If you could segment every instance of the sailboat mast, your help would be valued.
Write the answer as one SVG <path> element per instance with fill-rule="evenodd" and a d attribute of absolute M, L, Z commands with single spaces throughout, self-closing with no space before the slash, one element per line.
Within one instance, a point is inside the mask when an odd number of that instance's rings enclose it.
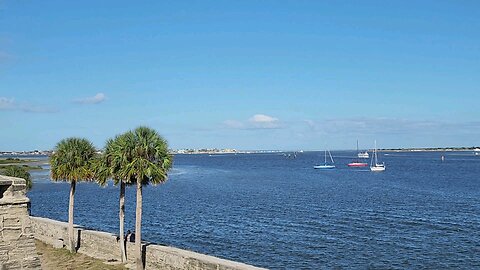
<path fill-rule="evenodd" d="M 376 139 L 374 142 L 375 147 L 374 149 L 375 163 L 376 164 L 378 164 L 377 153 Z"/>

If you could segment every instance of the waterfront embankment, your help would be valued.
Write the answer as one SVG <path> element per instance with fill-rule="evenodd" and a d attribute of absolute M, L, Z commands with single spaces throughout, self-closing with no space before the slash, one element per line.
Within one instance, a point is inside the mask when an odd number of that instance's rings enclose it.
<path fill-rule="evenodd" d="M 145 269 L 195 270 L 203 269 L 207 270 L 211 269 L 234 270 L 256 270 L 265 269 L 241 263 L 227 260 L 203 254 L 167 246 L 158 245 L 151 243 L 143 242 L 143 255 L 145 263 Z M 117 236 L 110 233 L 86 229 L 75 224 L 75 234 L 77 237 L 77 252 L 110 263 L 120 262 L 119 240 Z M 40 241 L 61 249 L 64 245 L 64 240 L 68 239 L 68 234 L 67 229 L 68 223 L 40 217 L 30 217 L 31 226 L 35 238 Z M 126 242 L 127 260 L 126 267 L 133 269 L 135 265 L 134 248 L 134 243 Z"/>
<path fill-rule="evenodd" d="M 68 260 L 74 259 L 65 255 L 67 251 L 63 249 L 68 235 L 67 231 L 68 223 L 45 218 L 29 216 L 29 207 L 30 201 L 26 194 L 26 181 L 20 178 L 10 177 L 0 175 L 0 232 L 0 269 L 35 269 L 46 268 L 59 269 L 66 268 L 71 269 Z M 257 270 L 261 268 L 181 249 L 144 242 L 142 259 L 145 264 L 145 269 L 197 270 L 204 269 L 243 270 Z M 127 257 L 128 261 L 124 265 L 120 261 L 119 237 L 110 233 L 91 230 L 75 225 L 75 231 L 77 252 L 110 264 L 116 264 L 120 269 L 122 265 L 128 268 L 135 269 L 134 243 L 126 242 Z M 36 245 L 34 239 L 58 249 L 58 254 L 66 258 L 65 262 L 55 266 L 56 262 L 47 259 L 44 251 L 39 252 L 38 248 L 39 244 Z M 82 263 L 86 265 L 97 265 L 101 263 L 94 260 L 88 261 L 88 257 L 84 257 Z M 42 260 L 41 265 L 39 255 Z"/>

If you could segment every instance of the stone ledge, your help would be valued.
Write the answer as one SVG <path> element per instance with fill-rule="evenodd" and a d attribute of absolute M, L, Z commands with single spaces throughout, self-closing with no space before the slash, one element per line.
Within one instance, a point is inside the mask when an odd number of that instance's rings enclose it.
<path fill-rule="evenodd" d="M 15 177 L 8 176 L 2 175 L 0 175 L 0 184 L 4 184 L 3 183 L 10 185 L 13 183 L 14 184 L 19 185 L 23 184 L 24 186 L 26 182 L 24 179 Z"/>
<path fill-rule="evenodd" d="M 21 178 L 11 177 L 0 175 L 0 205 L 11 205 L 26 204 L 31 201 L 26 196 L 26 181 Z"/>
<path fill-rule="evenodd" d="M 227 269 L 246 270 L 261 269 L 265 269 L 238 262 L 228 260 L 204 254 L 194 252 L 173 247 L 156 245 L 150 245 L 146 248 L 151 252 L 147 252 L 147 256 L 151 256 L 160 255 L 164 256 L 167 255 L 172 258 L 178 257 L 183 259 L 185 261 L 181 265 L 185 266 L 195 264 L 199 265 L 203 265 L 209 269 Z M 147 263 L 148 266 L 148 260 Z"/>

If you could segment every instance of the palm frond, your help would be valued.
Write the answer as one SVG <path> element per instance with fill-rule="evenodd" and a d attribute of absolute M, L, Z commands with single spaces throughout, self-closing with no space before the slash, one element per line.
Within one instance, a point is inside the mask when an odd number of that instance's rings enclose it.
<path fill-rule="evenodd" d="M 81 138 L 68 138 L 60 141 L 56 146 L 53 154 L 50 160 L 51 170 L 51 178 L 55 181 L 69 181 L 92 180 L 94 175 L 92 167 L 94 166 L 92 162 L 95 157 L 96 153 L 95 149 L 92 143 L 85 139 Z"/>

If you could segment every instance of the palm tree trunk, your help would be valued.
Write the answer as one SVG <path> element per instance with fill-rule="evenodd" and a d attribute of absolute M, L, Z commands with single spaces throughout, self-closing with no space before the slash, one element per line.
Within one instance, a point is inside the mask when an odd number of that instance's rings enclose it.
<path fill-rule="evenodd" d="M 126 252 L 125 248 L 126 244 L 124 236 L 125 236 L 124 232 L 124 228 L 125 208 L 125 185 L 124 181 L 120 181 L 120 186 L 119 207 L 119 224 L 120 234 L 119 232 L 120 237 L 120 241 L 121 260 L 122 262 L 126 262 Z"/>
<path fill-rule="evenodd" d="M 71 180 L 70 194 L 69 203 L 68 224 L 68 229 L 69 243 L 68 248 L 71 253 L 75 253 L 75 246 L 74 231 L 73 227 L 74 211 L 74 197 L 76 185 L 76 181 L 74 179 L 72 182 Z"/>
<path fill-rule="evenodd" d="M 144 269 L 142 259 L 142 255 L 141 234 L 142 210 L 142 185 L 141 180 L 137 180 L 136 204 L 136 217 L 135 234 L 136 256 L 136 270 L 140 270 Z"/>

